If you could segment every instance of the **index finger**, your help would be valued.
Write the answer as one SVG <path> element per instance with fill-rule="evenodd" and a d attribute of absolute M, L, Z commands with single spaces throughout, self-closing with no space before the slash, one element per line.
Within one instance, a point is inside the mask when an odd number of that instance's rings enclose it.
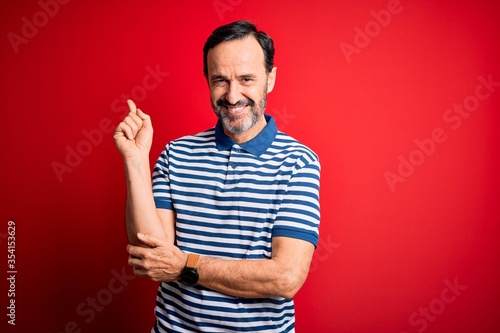
<path fill-rule="evenodd" d="M 137 114 L 137 108 L 135 103 L 130 99 L 128 99 L 127 102 L 130 112 L 135 113 L 133 114 Z"/>
<path fill-rule="evenodd" d="M 143 258 L 144 256 L 144 254 L 142 250 L 145 248 L 137 246 L 135 246 L 130 244 L 128 245 L 127 246 L 127 252 L 134 258 Z"/>

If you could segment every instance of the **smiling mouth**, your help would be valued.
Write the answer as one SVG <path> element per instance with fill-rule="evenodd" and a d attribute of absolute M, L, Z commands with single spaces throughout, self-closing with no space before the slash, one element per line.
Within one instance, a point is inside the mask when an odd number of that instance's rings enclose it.
<path fill-rule="evenodd" d="M 249 105 L 242 105 L 238 106 L 225 106 L 225 107 L 230 114 L 239 114 L 243 112 L 243 110 Z"/>
<path fill-rule="evenodd" d="M 216 105 L 220 107 L 221 109 L 225 109 L 227 113 L 228 114 L 232 115 L 237 116 L 244 112 L 247 107 L 253 107 L 255 103 L 250 99 L 243 99 L 233 104 L 228 102 L 226 99 L 221 99 L 217 100 Z"/>

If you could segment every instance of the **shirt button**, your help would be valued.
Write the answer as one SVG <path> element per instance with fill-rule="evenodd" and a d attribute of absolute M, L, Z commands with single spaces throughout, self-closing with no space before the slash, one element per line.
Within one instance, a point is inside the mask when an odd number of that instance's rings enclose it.
<path fill-rule="evenodd" d="M 235 169 L 237 167 L 237 163 L 230 163 L 231 168 Z"/>

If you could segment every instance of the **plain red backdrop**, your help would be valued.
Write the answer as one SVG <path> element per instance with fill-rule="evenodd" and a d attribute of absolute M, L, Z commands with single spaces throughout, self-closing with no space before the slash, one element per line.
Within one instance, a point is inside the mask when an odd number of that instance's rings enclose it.
<path fill-rule="evenodd" d="M 132 277 L 127 262 L 124 216 L 125 189 L 122 165 L 110 132 L 123 117 L 123 98 L 131 94 L 143 110 L 152 116 L 155 134 L 151 158 L 153 162 L 167 141 L 212 127 L 216 120 L 209 106 L 209 93 L 202 74 L 202 45 L 215 27 L 240 19 L 250 19 L 274 38 L 276 46 L 277 85 L 268 100 L 268 113 L 273 114 L 280 128 L 316 150 L 322 162 L 320 242 L 306 284 L 296 297 L 297 332 L 393 332 L 499 332 L 498 310 L 500 195 L 499 161 L 500 51 L 500 6 L 492 1 L 373 0 L 369 1 L 261 1 L 243 0 L 165 1 L 3 1 L 0 7 L 1 112 L 0 235 L 2 264 L 1 325 L 9 332 L 148 332 L 152 325 L 156 283 Z M 8 221 L 16 222 L 16 269 L 15 298 L 8 295 L 7 239 Z M 8 304 L 14 298 L 16 306 L 16 326 L 8 325 Z"/>

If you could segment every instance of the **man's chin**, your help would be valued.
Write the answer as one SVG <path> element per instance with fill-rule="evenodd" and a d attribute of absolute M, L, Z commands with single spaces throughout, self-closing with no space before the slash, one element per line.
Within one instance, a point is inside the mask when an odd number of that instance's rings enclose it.
<path fill-rule="evenodd" d="M 247 129 L 245 127 L 231 124 L 227 122 L 224 123 L 224 126 L 225 130 L 230 133 L 236 135 L 244 133 Z"/>
<path fill-rule="evenodd" d="M 241 134 L 245 132 L 252 127 L 252 125 L 249 120 L 243 119 L 232 119 L 228 117 L 225 117 L 223 121 L 222 120 L 225 130 L 233 134 Z"/>

